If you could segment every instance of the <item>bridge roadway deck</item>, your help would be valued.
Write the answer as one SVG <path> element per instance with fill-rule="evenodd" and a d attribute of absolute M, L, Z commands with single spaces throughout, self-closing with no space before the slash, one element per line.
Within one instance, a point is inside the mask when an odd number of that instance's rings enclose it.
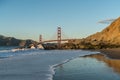
<path fill-rule="evenodd" d="M 61 39 L 61 41 L 69 41 L 76 40 L 78 39 Z M 54 42 L 59 40 L 45 40 L 47 41 L 42 41 L 45 42 Z"/>

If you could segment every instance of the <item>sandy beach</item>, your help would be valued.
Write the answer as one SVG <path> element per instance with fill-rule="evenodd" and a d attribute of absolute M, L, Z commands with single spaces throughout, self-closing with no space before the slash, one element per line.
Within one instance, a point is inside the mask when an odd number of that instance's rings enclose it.
<path fill-rule="evenodd" d="M 104 54 L 108 57 L 112 59 L 120 59 L 120 48 L 116 48 L 112 49 L 103 49 L 99 51 Z"/>

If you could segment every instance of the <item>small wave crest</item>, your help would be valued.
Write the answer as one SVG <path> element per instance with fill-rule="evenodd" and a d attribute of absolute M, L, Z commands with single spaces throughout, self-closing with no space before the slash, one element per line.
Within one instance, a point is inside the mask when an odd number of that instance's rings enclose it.
<path fill-rule="evenodd" d="M 53 76 L 55 75 L 55 70 L 57 67 L 62 65 L 76 58 L 70 58 L 72 59 L 67 59 L 57 64 L 51 65 L 49 65 L 49 69 L 50 73 L 48 76 L 48 80 L 53 80 Z"/>
<path fill-rule="evenodd" d="M 12 49 L 10 50 L 1 50 L 0 53 L 0 57 L 5 57 L 6 58 L 10 57 L 24 55 L 22 56 L 27 55 L 31 55 L 36 54 L 32 52 L 37 51 L 39 50 L 35 49 Z"/>
<path fill-rule="evenodd" d="M 71 61 L 72 60 L 73 60 L 81 56 L 83 56 L 88 54 L 92 54 L 101 53 L 99 52 L 95 51 L 97 52 L 90 52 L 86 54 L 81 54 L 77 56 L 73 57 L 72 57 L 69 59 L 67 59 L 57 64 L 51 65 L 49 65 L 49 71 L 52 73 L 48 74 L 48 80 L 53 80 L 53 76 L 55 75 L 55 71 L 57 67 L 58 67 Z"/>
<path fill-rule="evenodd" d="M 55 75 L 55 67 L 54 66 L 56 65 L 49 65 L 49 68 L 50 74 L 47 74 L 48 79 L 47 77 L 48 80 L 53 80 L 53 75 Z"/>

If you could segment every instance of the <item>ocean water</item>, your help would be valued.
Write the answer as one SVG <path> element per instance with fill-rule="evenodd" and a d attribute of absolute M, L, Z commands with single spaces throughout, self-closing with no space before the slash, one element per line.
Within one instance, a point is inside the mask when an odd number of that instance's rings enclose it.
<path fill-rule="evenodd" d="M 103 55 L 97 55 L 95 54 L 100 52 L 95 52 L 79 50 L 47 50 L 29 49 L 23 49 L 21 50 L 17 49 L 13 49 L 13 47 L 8 47 L 6 48 L 4 47 L 0 48 L 0 80 L 120 80 L 120 60 L 113 60 L 105 58 Z M 81 57 L 79 56 L 89 55 L 91 54 L 94 56 Z"/>
<path fill-rule="evenodd" d="M 27 49 L 20 50 L 8 48 L 0 48 L 0 80 L 53 80 L 53 76 L 57 74 L 56 73 L 55 70 L 57 66 L 64 64 L 71 61 L 72 60 L 80 56 L 92 54 L 98 53 L 99 52 L 94 52 L 78 50 L 47 50 Z"/>
<path fill-rule="evenodd" d="M 61 66 L 57 66 L 55 71 L 56 73 L 53 78 L 53 80 L 120 80 L 120 60 L 116 60 L 110 59 L 107 58 L 102 55 L 97 54 L 92 56 L 86 57 L 84 57 L 76 58 L 65 64 L 59 65 Z"/>

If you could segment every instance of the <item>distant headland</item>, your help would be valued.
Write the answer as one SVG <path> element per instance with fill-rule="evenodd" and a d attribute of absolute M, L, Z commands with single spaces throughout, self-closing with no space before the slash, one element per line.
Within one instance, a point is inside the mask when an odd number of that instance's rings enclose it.
<path fill-rule="evenodd" d="M 34 46 L 38 44 L 38 42 L 28 39 L 26 40 L 17 39 L 13 37 L 6 37 L 2 35 L 0 35 L 0 46 L 17 46 L 24 47 L 28 48 L 32 46 L 30 45 L 34 45 Z"/>

